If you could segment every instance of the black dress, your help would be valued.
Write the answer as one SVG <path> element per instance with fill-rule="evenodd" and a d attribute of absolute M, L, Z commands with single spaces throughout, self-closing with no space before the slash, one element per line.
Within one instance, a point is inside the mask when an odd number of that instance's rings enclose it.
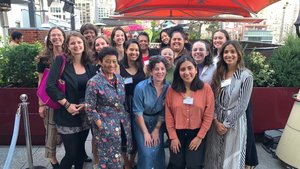
<path fill-rule="evenodd" d="M 142 67 L 140 67 L 136 73 L 136 74 L 133 75 L 127 72 L 125 68 L 121 63 L 120 66 L 120 75 L 124 78 L 125 84 L 125 93 L 126 95 L 125 100 L 126 104 L 125 107 L 126 111 L 130 114 L 131 120 L 131 124 L 134 118 L 134 115 L 132 111 L 132 102 L 134 90 L 136 85 L 141 81 L 145 79 L 145 74 Z M 123 128 L 121 132 L 122 142 L 122 152 L 126 152 L 126 142 Z M 132 137 L 132 141 L 133 149 L 132 153 L 134 153 L 136 150 L 136 142 L 134 138 L 135 137 Z M 133 130 L 132 128 L 132 135 L 134 135 Z"/>
<path fill-rule="evenodd" d="M 249 166 L 257 166 L 258 164 L 258 159 L 256 147 L 255 143 L 255 139 L 254 134 L 252 122 L 252 102 L 250 98 L 250 100 L 246 111 L 247 123 L 247 136 L 246 151 L 246 155 L 245 164 Z"/>

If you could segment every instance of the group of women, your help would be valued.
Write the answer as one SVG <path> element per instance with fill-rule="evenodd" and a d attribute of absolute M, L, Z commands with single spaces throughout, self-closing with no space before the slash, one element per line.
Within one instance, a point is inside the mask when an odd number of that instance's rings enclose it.
<path fill-rule="evenodd" d="M 120 27 L 115 27 L 111 35 L 111 42 L 104 36 L 96 37 L 97 31 L 92 24 L 84 24 L 79 32 L 72 32 L 66 37 L 64 31 L 57 27 L 50 29 L 47 37 L 45 52 L 38 59 L 38 65 L 39 79 L 42 79 L 44 68 L 51 68 L 47 82 L 47 92 L 50 97 L 61 104 L 61 109 L 52 110 L 39 100 L 39 115 L 44 118 L 47 136 L 46 141 L 46 158 L 49 158 L 53 168 L 69 169 L 74 165 L 76 169 L 81 169 L 87 157 L 84 146 L 90 127 L 93 135 L 93 142 L 94 168 L 127 169 L 136 167 L 140 169 L 166 169 L 164 146 L 164 135 L 166 131 L 170 144 L 170 157 L 167 169 L 231 168 L 245 168 L 245 165 L 256 166 L 258 162 L 248 163 L 246 156 L 247 133 L 251 127 L 247 121 L 246 111 L 249 101 L 252 89 L 253 78 L 251 72 L 243 65 L 243 55 L 238 42 L 229 40 L 228 33 L 224 30 L 219 30 L 214 33 L 212 41 L 212 50 L 209 42 L 202 40 L 194 42 L 190 51 L 185 48 L 186 36 L 182 28 L 178 27 L 162 31 L 160 35 L 161 44 L 160 55 L 150 56 L 146 65 L 143 59 L 141 44 L 144 50 L 145 45 L 134 39 L 128 39 L 124 30 Z M 55 148 L 61 138 L 66 152 L 60 163 L 57 161 Z M 58 79 L 64 80 L 66 85 L 65 93 L 61 92 L 56 85 Z M 62 75 L 60 72 L 64 58 L 66 62 Z M 145 36 L 145 42 L 148 36 L 143 32 L 140 37 Z M 136 153 L 138 156 L 137 164 L 135 164 Z"/>

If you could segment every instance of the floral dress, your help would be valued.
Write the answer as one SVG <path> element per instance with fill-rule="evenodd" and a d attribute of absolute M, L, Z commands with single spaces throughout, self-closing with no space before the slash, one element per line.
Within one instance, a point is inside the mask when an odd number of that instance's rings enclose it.
<path fill-rule="evenodd" d="M 103 72 L 100 69 L 100 72 L 88 81 L 87 86 L 85 100 L 86 98 L 86 111 L 93 122 L 93 134 L 97 141 L 96 145 L 98 150 L 99 160 L 99 168 L 114 169 L 122 169 L 121 142 L 121 130 L 125 130 L 126 139 L 127 151 L 130 152 L 132 148 L 131 141 L 132 137 L 131 132 L 130 116 L 125 110 L 124 106 L 125 100 L 125 94 L 124 83 L 120 75 L 115 74 L 116 81 L 116 85 L 111 84 L 106 78 Z M 99 118 L 101 121 L 102 129 L 99 130 L 95 123 Z"/>

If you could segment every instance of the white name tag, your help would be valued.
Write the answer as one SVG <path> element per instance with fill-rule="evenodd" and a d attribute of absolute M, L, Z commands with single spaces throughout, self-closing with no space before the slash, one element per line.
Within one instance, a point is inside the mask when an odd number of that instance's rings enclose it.
<path fill-rule="evenodd" d="M 193 98 L 191 97 L 185 97 L 183 100 L 184 105 L 185 104 L 192 105 L 193 103 Z"/>
<path fill-rule="evenodd" d="M 227 86 L 231 84 L 231 79 L 228 79 L 221 81 L 221 88 Z"/>
<path fill-rule="evenodd" d="M 148 65 L 149 64 L 149 60 L 145 60 L 147 61 L 144 61 L 144 65 Z"/>
<path fill-rule="evenodd" d="M 129 77 L 125 78 L 124 82 L 125 84 L 129 84 L 133 83 L 133 81 L 132 77 Z"/>

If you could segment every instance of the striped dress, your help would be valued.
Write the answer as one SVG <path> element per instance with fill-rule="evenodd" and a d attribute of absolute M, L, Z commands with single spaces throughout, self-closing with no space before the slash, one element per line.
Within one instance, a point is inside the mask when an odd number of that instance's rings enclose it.
<path fill-rule="evenodd" d="M 205 169 L 244 169 L 245 167 L 246 142 L 247 136 L 247 121 L 245 112 L 252 92 L 253 84 L 253 79 L 251 71 L 245 68 L 241 69 L 237 69 L 231 79 L 231 84 L 221 87 L 220 91 L 217 95 L 215 101 L 216 101 L 215 108 L 215 118 L 217 118 L 219 122 L 223 122 L 223 123 L 228 130 L 226 134 L 222 136 L 218 135 L 214 122 L 212 125 L 207 135 L 207 143 L 206 152 Z"/>

